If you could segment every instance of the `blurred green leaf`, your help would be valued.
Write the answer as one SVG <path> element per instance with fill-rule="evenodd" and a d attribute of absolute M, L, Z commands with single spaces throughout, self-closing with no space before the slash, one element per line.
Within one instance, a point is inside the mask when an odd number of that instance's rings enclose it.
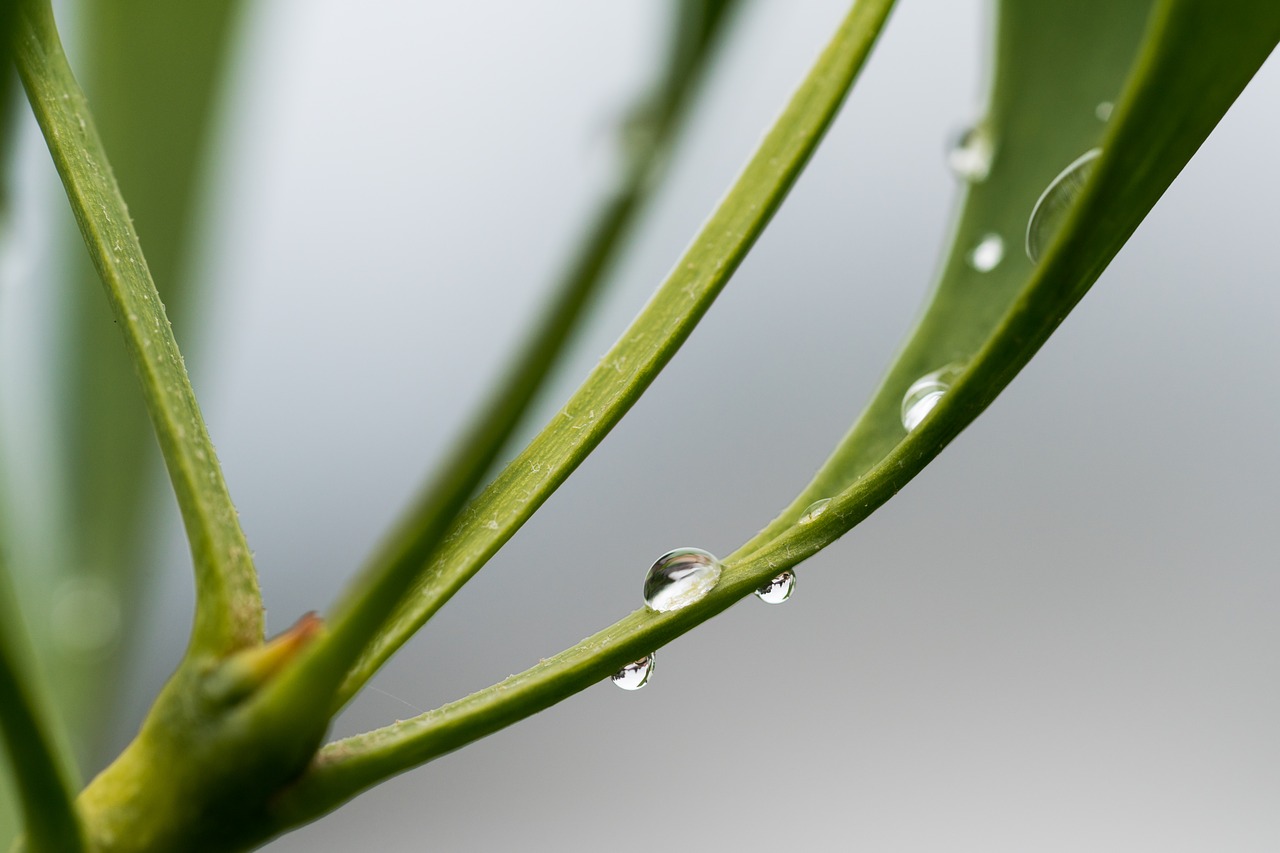
<path fill-rule="evenodd" d="M 263 617 L 256 572 L 172 331 L 95 126 L 89 106 L 66 61 L 47 0 L 24 0 L 21 7 L 16 55 L 21 79 L 47 144 L 141 384 L 142 393 L 185 523 L 195 568 L 197 599 L 189 655 L 222 655 L 262 641 Z"/>
<path fill-rule="evenodd" d="M 15 77 L 11 65 L 15 6 L 8 0 L 0 0 L 0 233 L 11 228 L 9 182 L 16 114 L 16 102 L 14 90 Z M 12 770 L 5 756 L 0 756 L 0 850 L 7 849 L 8 844 L 17 831 L 17 815 L 11 807 L 11 795 L 15 793 L 12 783 Z M 0 459 L 0 574 L 4 571 L 3 565 L 8 551 L 11 547 L 8 537 L 9 523 L 9 508 L 7 504 L 9 485 L 3 459 Z"/>
<path fill-rule="evenodd" d="M 1189 0 L 1162 0 L 1144 17 L 1145 2 L 1099 3 L 1087 11 L 1079 1 L 1004 0 L 1001 6 L 996 75 L 990 121 L 997 147 L 989 179 L 971 188 L 941 280 L 930 306 L 863 416 L 803 494 L 761 534 L 742 547 L 732 559 L 769 566 L 793 565 L 836 539 L 900 489 L 993 401 L 1076 305 L 1215 126 L 1280 40 L 1280 7 L 1263 0 L 1234 0 L 1209 7 Z M 1033 208 L 1060 171 L 1096 145 L 1102 151 L 1055 235 L 1045 238 L 1046 253 L 1034 266 L 1023 250 Z M 950 363 L 964 368 L 933 410 L 915 430 L 907 434 L 901 418 L 902 397 L 916 377 Z M 1006 260 L 989 272 L 974 270 L 968 255 L 989 231 L 1006 235 Z M 807 526 L 793 524 L 811 500 L 837 494 L 826 514 Z M 1117 37 L 1131 31 L 1146 18 L 1141 51 L 1130 64 Z M 1105 126 L 1101 133 L 1089 132 L 1090 118 Z M 1121 89 L 1119 73 L 1133 64 Z"/>
<path fill-rule="evenodd" d="M 243 0 L 131 0 L 122 3 L 85 0 L 76 5 L 82 75 L 101 136 L 167 312 L 187 341 L 200 330 L 192 312 L 197 306 L 192 261 L 198 235 L 199 194 L 213 136 L 220 84 L 234 46 Z M 72 574 L 92 574 L 118 589 L 126 632 L 116 651 L 127 650 L 140 614 L 145 549 L 154 531 L 153 513 L 159 469 L 155 445 L 134 371 L 98 285 L 98 273 L 78 248 L 71 256 L 65 360 L 68 392 L 64 397 L 69 484 Z M 90 667 L 68 659 L 69 677 L 59 682 L 71 710 L 95 705 L 114 682 L 112 661 L 95 660 Z M 96 720 L 72 714 L 76 728 L 97 726 Z M 67 234 L 67 241 L 80 243 L 79 234 Z M 91 743 L 96 733 L 87 730 L 84 737 Z"/>
<path fill-rule="evenodd" d="M 15 16 L 13 0 L 0 0 L 0 75 L 0 228 L 7 227 L 10 158 L 16 114 L 15 79 L 10 69 L 12 35 Z"/>
<path fill-rule="evenodd" d="M 73 795 L 70 780 L 62 768 L 68 764 L 57 748 L 61 742 L 49 731 L 50 721 L 57 718 L 49 712 L 38 683 L 27 645 L 24 621 L 18 611 L 4 555 L 0 549 L 0 736 L 3 740 L 13 783 L 19 798 L 24 826 L 25 849 L 31 853 L 75 853 L 83 849 L 80 826 L 72 801 Z M 0 836 L 0 843 L 7 841 L 7 836 Z"/>

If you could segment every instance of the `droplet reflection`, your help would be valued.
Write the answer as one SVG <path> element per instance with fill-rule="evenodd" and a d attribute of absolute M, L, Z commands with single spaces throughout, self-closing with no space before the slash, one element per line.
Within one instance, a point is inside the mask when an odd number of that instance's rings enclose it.
<path fill-rule="evenodd" d="M 989 176 L 994 154 L 994 144 L 986 123 L 980 122 L 956 136 L 949 149 L 947 155 L 947 165 L 956 178 L 972 183 L 980 183 Z"/>
<path fill-rule="evenodd" d="M 1087 184 L 1102 152 L 1101 148 L 1094 148 L 1079 157 L 1059 173 L 1040 196 L 1033 208 L 1028 224 L 1026 239 L 1026 252 L 1033 263 L 1037 263 L 1059 231 L 1069 212 Z"/>
<path fill-rule="evenodd" d="M 794 572 L 790 570 L 784 570 L 770 581 L 757 589 L 755 595 L 763 602 L 773 605 L 782 603 L 789 599 L 794 591 L 796 580 Z"/>
<path fill-rule="evenodd" d="M 643 595 L 646 605 L 657 612 L 669 612 L 689 606 L 704 597 L 718 582 L 721 572 L 721 563 L 711 554 L 698 548 L 680 548 L 663 555 L 649 569 L 644 582 Z"/>
<path fill-rule="evenodd" d="M 613 683 L 624 690 L 633 691 L 644 687 L 649 681 L 654 669 L 656 654 L 652 653 L 638 660 L 624 666 L 610 678 Z"/>
<path fill-rule="evenodd" d="M 901 406 L 901 420 L 904 428 L 909 432 L 915 430 L 949 390 L 962 371 L 959 365 L 949 365 L 921 377 L 912 383 L 905 392 Z"/>
<path fill-rule="evenodd" d="M 824 514 L 827 510 L 831 503 L 831 498 L 824 498 L 814 502 L 807 507 L 797 521 L 798 525 L 806 525 L 811 523 Z"/>
<path fill-rule="evenodd" d="M 997 267 L 1003 259 L 1005 254 L 1005 247 L 1003 238 L 997 233 L 989 233 L 984 235 L 974 248 L 970 251 L 967 257 L 968 263 L 979 272 L 989 272 Z"/>

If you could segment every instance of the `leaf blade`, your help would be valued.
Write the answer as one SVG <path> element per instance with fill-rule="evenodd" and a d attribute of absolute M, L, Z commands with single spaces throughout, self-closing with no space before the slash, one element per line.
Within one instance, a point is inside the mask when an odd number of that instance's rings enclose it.
<path fill-rule="evenodd" d="M 1024 289 L 1035 269 L 1022 249 L 1028 217 L 1040 193 L 1065 165 L 1101 143 L 1107 126 L 1095 113 L 1098 102 L 1117 98 L 1135 58 L 1153 4 L 1148 0 L 1086 0 L 1070 3 L 1005 0 L 998 7 L 989 112 L 979 123 L 992 147 L 990 170 L 983 180 L 964 185 L 964 200 L 938 278 L 924 310 L 857 421 L 803 491 L 772 522 L 742 547 L 746 554 L 786 532 L 810 503 L 839 493 L 882 460 L 907 436 L 899 413 L 904 394 L 916 379 L 948 365 L 970 363 Z M 991 270 L 977 270 L 967 257 L 988 234 L 1001 238 L 1004 256 Z M 1080 45 L 1088 45 L 1088 66 L 1080 71 Z"/>

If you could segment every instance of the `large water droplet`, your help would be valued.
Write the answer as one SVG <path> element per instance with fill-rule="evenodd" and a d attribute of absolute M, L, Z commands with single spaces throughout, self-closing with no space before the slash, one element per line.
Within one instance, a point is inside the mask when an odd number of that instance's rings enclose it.
<path fill-rule="evenodd" d="M 681 548 L 669 552 L 658 559 L 649 569 L 644 582 L 643 595 L 646 605 L 657 612 L 669 612 L 689 606 L 704 597 L 717 583 L 721 574 L 721 563 L 711 554 L 698 548 Z"/>
<path fill-rule="evenodd" d="M 647 684 L 653 672 L 654 668 L 656 655 L 652 653 L 619 669 L 611 678 L 612 682 L 622 689 L 631 691 L 639 689 Z"/>
<path fill-rule="evenodd" d="M 784 570 L 770 581 L 757 589 L 755 595 L 762 601 L 768 604 L 779 604 L 786 601 L 793 593 L 796 581 L 794 572 L 790 570 Z"/>
<path fill-rule="evenodd" d="M 122 616 L 119 595 L 111 584 L 98 577 L 84 576 L 70 579 L 61 584 L 54 594 L 50 616 L 51 633 L 54 641 L 62 652 L 70 655 L 94 657 L 108 651 L 118 639 Z"/>
<path fill-rule="evenodd" d="M 1004 240 L 999 234 L 989 233 L 984 235 L 967 256 L 968 263 L 976 270 L 980 272 L 988 272 L 996 268 L 1004 258 L 1005 250 Z"/>
<path fill-rule="evenodd" d="M 814 502 L 808 506 L 797 520 L 797 524 L 802 525 L 810 524 L 826 512 L 831 503 L 831 498 L 824 498 Z"/>
<path fill-rule="evenodd" d="M 949 365 L 920 377 L 910 385 L 904 395 L 901 407 L 901 418 L 904 428 L 909 432 L 915 429 L 936 406 L 951 387 L 962 371 L 958 365 Z"/>
<path fill-rule="evenodd" d="M 959 134 L 952 142 L 947 155 L 947 164 L 954 176 L 961 180 L 976 183 L 984 181 L 989 176 L 994 154 L 994 144 L 986 123 L 979 123 Z"/>
<path fill-rule="evenodd" d="M 1028 224 L 1026 239 L 1026 252 L 1033 263 L 1037 263 L 1060 229 L 1067 215 L 1086 185 L 1102 152 L 1101 148 L 1094 148 L 1079 157 L 1058 174 L 1041 195 L 1033 208 Z"/>
<path fill-rule="evenodd" d="M 1099 120 L 1104 122 L 1109 120 L 1114 108 L 1113 102 L 1109 101 L 1102 101 L 1095 107 L 1095 115 Z"/>

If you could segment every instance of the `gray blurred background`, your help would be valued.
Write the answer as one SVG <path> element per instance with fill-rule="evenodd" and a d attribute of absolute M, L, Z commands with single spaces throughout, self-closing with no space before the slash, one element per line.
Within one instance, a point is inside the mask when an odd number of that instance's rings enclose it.
<path fill-rule="evenodd" d="M 1280 255 L 1276 255 L 1280 66 L 1271 61 L 1061 331 L 988 412 L 900 495 L 834 547 L 802 566 L 796 596 L 780 608 L 747 601 L 661 651 L 654 681 L 636 694 L 602 684 L 535 718 L 386 784 L 270 850 L 453 850 L 1276 851 L 1280 845 L 1280 575 L 1273 539 L 1279 487 Z M 231 90 L 210 207 L 205 328 L 177 330 L 262 574 L 272 632 L 331 601 L 449 443 L 515 344 L 604 188 L 614 159 L 612 130 L 650 78 L 666 29 L 666 3 L 381 2 L 360 8 L 335 0 L 264 0 L 255 6 Z M 672 546 L 730 552 L 791 499 L 851 422 L 914 317 L 934 270 L 957 191 L 942 159 L 947 137 L 981 110 L 986 6 L 980 2 L 902 2 L 835 128 L 775 221 L 689 343 L 628 418 L 519 535 L 390 665 L 336 727 L 343 736 L 428 709 L 523 669 L 635 609 L 645 567 Z M 846 10 L 843 0 L 752 0 L 736 25 L 654 207 L 536 419 L 540 426 L 624 328 L 696 231 Z M 156 557 L 152 626 L 115 727 L 122 745 L 184 647 L 192 593 L 185 545 L 174 511 Z"/>

